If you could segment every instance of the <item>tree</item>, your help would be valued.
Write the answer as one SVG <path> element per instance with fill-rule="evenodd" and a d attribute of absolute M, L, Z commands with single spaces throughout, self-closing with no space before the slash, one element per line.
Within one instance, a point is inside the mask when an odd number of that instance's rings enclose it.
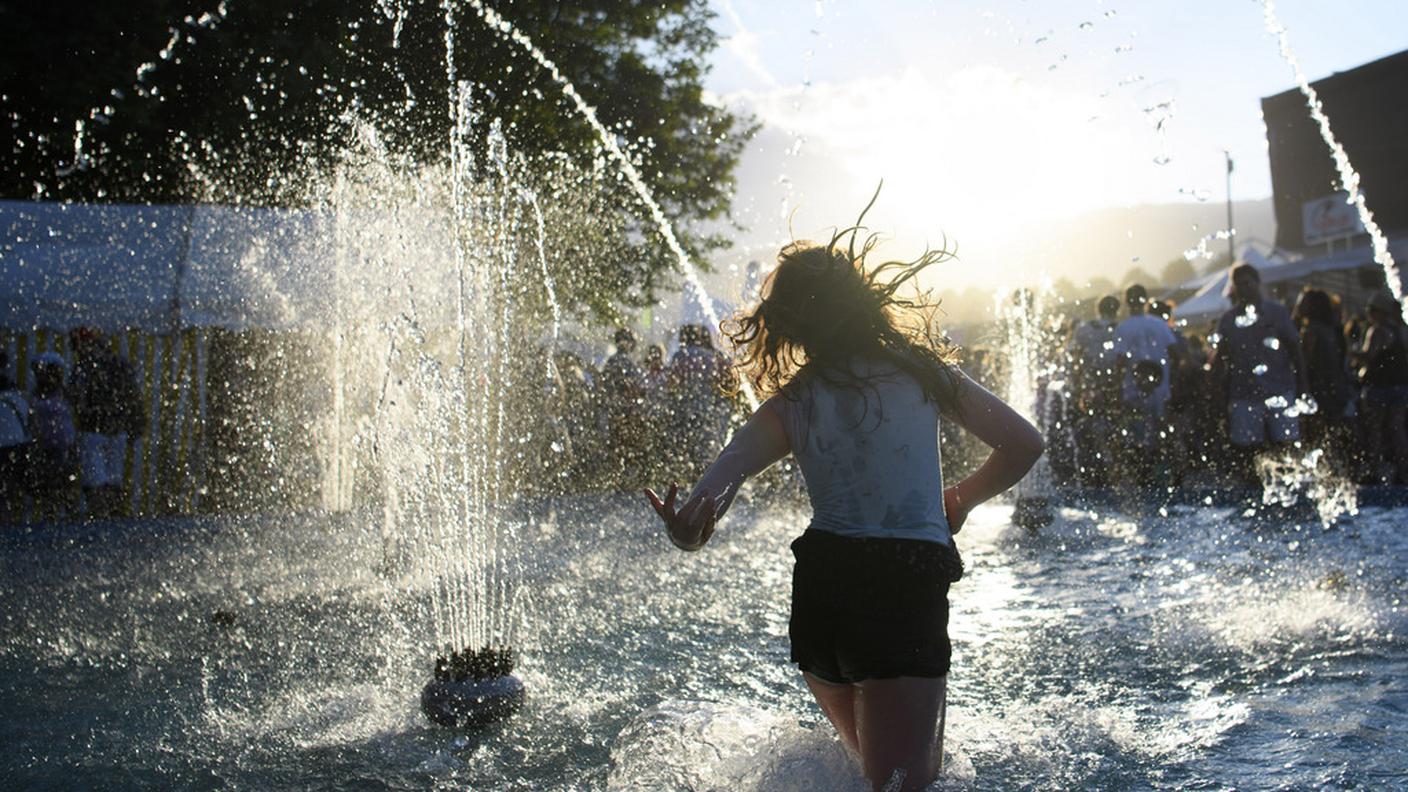
<path fill-rule="evenodd" d="M 467 2 L 314 0 L 292 5 L 272 0 L 239 0 L 207 14 L 204 0 L 152 0 L 138 4 L 95 4 L 73 0 L 5 5 L 6 25 L 0 27 L 0 98 L 11 135 L 11 162 L 0 176 L 3 197 L 164 203 L 206 199 L 280 206 L 307 204 L 310 175 L 328 170 L 360 128 L 369 124 L 392 151 L 430 166 L 448 161 L 452 132 L 481 153 L 495 119 L 513 150 L 534 154 L 562 151 L 585 169 L 601 157 L 600 142 L 546 72 L 529 59 L 521 47 L 489 28 Z M 694 223 L 728 217 L 734 170 L 753 124 L 705 101 L 702 89 L 708 54 L 717 44 L 705 0 L 522 0 L 502 5 L 498 12 L 552 58 L 629 153 L 692 258 L 702 259 L 727 241 L 695 230 Z M 623 216 L 631 249 L 610 287 L 627 303 L 648 304 L 674 261 L 631 191 L 615 181 L 610 203 Z M 452 83 L 464 83 L 474 111 L 457 130 L 452 111 L 461 93 Z"/>
<path fill-rule="evenodd" d="M 1127 287 L 1134 284 L 1139 284 L 1148 288 L 1158 285 L 1158 280 L 1152 274 L 1143 268 L 1138 266 L 1134 266 L 1124 274 L 1120 281 L 1120 287 Z"/>
<path fill-rule="evenodd" d="M 1197 276 L 1197 272 L 1192 263 L 1186 258 L 1181 256 L 1169 261 L 1161 271 L 1162 284 L 1168 287 L 1177 286 Z"/>
<path fill-rule="evenodd" d="M 1103 276 L 1097 276 L 1087 281 L 1084 288 L 1084 292 L 1098 298 L 1116 293 L 1117 287 L 1115 283 L 1107 277 Z"/>

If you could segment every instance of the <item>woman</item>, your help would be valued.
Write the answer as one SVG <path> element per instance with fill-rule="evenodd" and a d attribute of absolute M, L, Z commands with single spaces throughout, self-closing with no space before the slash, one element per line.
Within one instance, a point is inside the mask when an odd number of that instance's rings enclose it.
<path fill-rule="evenodd" d="M 1408 327 L 1404 326 L 1398 302 L 1385 289 L 1371 295 L 1367 303 L 1368 327 L 1359 346 L 1351 352 L 1351 360 L 1359 365 L 1364 431 L 1367 442 L 1372 475 L 1385 484 L 1408 483 Z"/>
<path fill-rule="evenodd" d="M 949 658 L 947 589 L 963 572 L 952 537 L 973 507 L 1014 485 L 1042 453 L 1043 443 L 1035 428 L 954 366 L 952 349 L 932 334 L 927 293 L 906 301 L 897 291 L 948 252 L 928 252 L 914 262 L 865 263 L 877 240 L 871 235 L 856 253 L 857 227 L 835 235 L 829 244 L 794 243 L 781 250 L 778 266 L 765 280 L 761 305 L 735 320 L 729 334 L 742 353 L 741 368 L 766 401 L 732 439 L 678 510 L 675 484 L 664 499 L 645 491 L 677 547 L 692 552 L 705 546 L 743 481 L 792 452 L 804 476 L 814 512 L 809 528 L 792 546 L 796 559 L 789 633 L 793 657 L 814 697 L 877 790 L 899 777 L 902 789 L 922 788 L 938 775 Z M 941 416 L 968 429 L 994 450 L 977 472 L 945 491 L 940 470 L 938 440 Z"/>
<path fill-rule="evenodd" d="M 1327 291 L 1307 286 L 1300 293 L 1291 316 L 1297 323 L 1310 394 L 1316 403 L 1316 412 L 1302 417 L 1306 437 L 1312 444 L 1330 451 L 1332 456 L 1339 457 L 1340 435 L 1352 395 L 1347 363 L 1348 350 L 1340 331 L 1335 301 Z"/>

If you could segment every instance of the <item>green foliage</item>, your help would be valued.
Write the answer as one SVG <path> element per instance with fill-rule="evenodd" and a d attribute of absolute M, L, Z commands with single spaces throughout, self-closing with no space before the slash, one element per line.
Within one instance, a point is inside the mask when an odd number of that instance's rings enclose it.
<path fill-rule="evenodd" d="M 1139 284 L 1149 288 L 1157 287 L 1160 281 L 1151 273 L 1142 267 L 1138 266 L 1134 266 L 1124 274 L 1120 281 L 1121 288 L 1135 284 Z"/>
<path fill-rule="evenodd" d="M 370 124 L 393 152 L 426 165 L 443 165 L 449 156 L 453 105 L 450 75 L 470 89 L 473 122 L 463 137 L 480 153 L 490 125 L 497 118 L 511 149 L 529 156 L 561 151 L 585 171 L 602 158 L 599 142 L 550 78 L 520 47 L 487 28 L 468 2 L 453 2 L 448 26 L 444 5 L 428 0 L 312 0 L 292 5 L 272 0 L 226 0 L 224 17 L 207 15 L 215 3 L 166 0 L 123 5 L 54 0 L 45 3 L 3 4 L 6 24 L 0 27 L 0 100 L 12 138 L 10 165 L 0 173 L 0 197 L 165 203 L 204 200 L 287 206 L 309 203 L 306 185 L 337 162 L 360 125 Z M 694 231 L 696 222 L 728 217 L 734 171 L 753 124 L 703 100 L 707 56 L 717 44 L 705 0 L 524 0 L 491 4 L 553 59 L 629 153 L 692 257 L 702 260 L 726 240 Z M 602 200 L 630 244 L 622 256 L 635 262 L 602 284 L 605 303 L 648 304 L 674 261 L 638 201 L 619 180 L 601 180 Z M 84 124 L 80 153 L 74 145 L 77 122 Z M 454 42 L 452 70 L 446 40 Z"/>
<path fill-rule="evenodd" d="M 1173 287 L 1185 282 L 1197 276 L 1196 268 L 1187 258 L 1180 256 L 1169 261 L 1164 267 L 1161 273 L 1161 281 L 1164 286 Z"/>

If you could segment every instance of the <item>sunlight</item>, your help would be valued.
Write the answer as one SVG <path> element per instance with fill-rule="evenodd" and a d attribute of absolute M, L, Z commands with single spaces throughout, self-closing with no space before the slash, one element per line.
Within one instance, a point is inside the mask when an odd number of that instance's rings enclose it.
<path fill-rule="evenodd" d="M 913 66 L 891 77 L 812 86 L 805 94 L 789 89 L 748 97 L 763 119 L 817 144 L 837 164 L 843 183 L 834 185 L 838 207 L 809 195 L 802 196 L 803 215 L 839 210 L 848 214 L 858 197 L 868 195 L 882 179 L 885 187 L 873 221 L 914 245 L 937 244 L 946 236 L 970 255 L 996 251 L 1020 239 L 1021 229 L 1037 221 L 1066 216 L 1108 203 L 1110 195 L 1128 192 L 1129 173 L 1150 162 L 1157 143 L 1151 132 L 1101 119 L 1095 98 L 1035 86 L 1001 67 L 981 65 L 964 68 L 940 82 Z M 1003 269 L 1000 261 L 983 258 L 982 267 Z"/>

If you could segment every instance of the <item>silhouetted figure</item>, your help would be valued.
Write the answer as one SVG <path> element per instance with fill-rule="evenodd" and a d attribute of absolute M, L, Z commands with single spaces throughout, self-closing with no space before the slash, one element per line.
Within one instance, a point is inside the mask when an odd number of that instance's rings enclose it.
<path fill-rule="evenodd" d="M 1334 457 L 1341 456 L 1346 417 L 1354 397 L 1351 378 L 1347 365 L 1348 350 L 1340 330 L 1334 300 L 1323 290 L 1307 287 L 1299 295 L 1293 311 L 1293 318 L 1297 324 L 1309 391 L 1316 404 L 1316 412 L 1302 417 L 1306 437 L 1313 445 L 1323 448 Z"/>
<path fill-rule="evenodd" d="M 97 517 L 115 515 L 124 500 L 124 471 L 129 439 L 142 434 L 146 428 L 146 412 L 130 362 L 114 353 L 99 332 L 90 328 L 77 328 L 70 335 L 75 355 L 74 371 L 68 390 L 80 436 L 79 444 L 82 469 L 82 485 L 90 514 Z"/>
<path fill-rule="evenodd" d="M 1300 395 L 1307 393 L 1299 335 L 1287 309 L 1275 301 L 1262 298 L 1259 272 L 1252 266 L 1240 262 L 1231 269 L 1229 288 L 1233 305 L 1219 320 L 1217 333 L 1219 337 L 1213 357 L 1214 374 L 1225 395 L 1229 438 L 1235 451 L 1236 473 L 1252 484 L 1255 480 L 1251 464 L 1255 452 L 1266 447 L 1290 443 L 1301 438 L 1297 410 L 1293 409 Z"/>
<path fill-rule="evenodd" d="M 951 658 L 948 593 L 963 571 L 953 538 L 972 507 L 1015 484 L 1042 453 L 1042 440 L 1035 427 L 956 369 L 947 343 L 902 321 L 925 318 L 913 303 L 895 299 L 895 287 L 941 257 L 931 252 L 914 262 L 867 266 L 863 256 L 834 241 L 828 246 L 797 242 L 783 249 L 757 308 L 739 318 L 732 337 L 756 391 L 766 400 L 737 432 L 677 510 L 677 485 L 662 499 L 651 490 L 646 493 L 676 547 L 690 551 L 703 549 L 745 480 L 791 453 L 803 474 L 814 515 L 807 530 L 790 545 L 795 556 L 789 629 L 791 655 L 810 691 L 875 789 L 918 790 L 935 780 L 942 757 L 946 684 Z M 995 449 L 979 471 L 946 490 L 940 465 L 939 425 L 953 419 Z M 877 274 L 899 270 L 890 284 Z"/>
<path fill-rule="evenodd" d="M 654 343 L 645 348 L 643 374 L 645 382 L 645 388 L 648 393 L 662 394 L 667 382 L 668 375 L 667 358 L 667 351 L 664 344 Z"/>
<path fill-rule="evenodd" d="M 29 465 L 31 493 L 41 516 L 59 516 L 73 511 L 79 472 L 76 431 L 73 412 L 64 394 L 65 363 L 57 353 L 48 352 L 37 355 L 31 365 L 34 376 L 33 398 L 30 411 L 29 430 L 33 442 Z"/>
<path fill-rule="evenodd" d="M 1121 389 L 1121 444 L 1128 475 L 1140 486 L 1148 486 L 1153 483 L 1168 450 L 1163 442 L 1167 405 L 1171 396 L 1171 373 L 1180 353 L 1178 340 L 1163 318 L 1146 314 L 1147 291 L 1142 285 L 1134 284 L 1127 289 L 1125 297 L 1129 316 L 1116 327 L 1114 335 L 1115 369 Z"/>
<path fill-rule="evenodd" d="M 9 523 L 18 519 L 26 490 L 32 439 L 29 432 L 30 408 L 28 400 L 9 374 L 10 361 L 7 353 L 0 349 L 0 522 Z"/>
<path fill-rule="evenodd" d="M 733 382 L 731 368 L 726 358 L 713 347 L 709 331 L 701 325 L 685 324 L 679 330 L 680 347 L 672 358 L 669 366 L 668 387 L 671 397 L 671 423 L 676 433 L 685 440 L 677 446 L 687 455 L 677 461 L 687 475 L 697 476 L 720 449 L 730 420 L 732 403 L 727 394 Z"/>
<path fill-rule="evenodd" d="M 1370 474 L 1378 483 L 1408 483 L 1408 329 L 1403 325 L 1399 304 L 1386 290 L 1373 294 L 1367 304 L 1368 324 L 1361 346 L 1354 352 L 1353 359 L 1359 366 L 1365 437 L 1369 445 Z"/>
<path fill-rule="evenodd" d="M 1097 307 L 1098 316 L 1077 327 L 1073 337 L 1072 374 L 1077 403 L 1076 438 L 1076 463 L 1080 482 L 1086 486 L 1104 486 L 1109 483 L 1109 475 L 1114 453 L 1113 439 L 1119 402 L 1119 384 L 1115 374 L 1114 336 L 1120 303 L 1117 297 L 1109 295 L 1101 298 Z"/>
<path fill-rule="evenodd" d="M 625 489 L 633 488 L 641 482 L 645 437 L 642 417 L 644 413 L 645 376 L 633 357 L 637 342 L 635 334 L 629 328 L 619 328 L 614 335 L 615 353 L 603 364 L 599 390 L 605 410 L 609 448 L 616 471 L 616 486 Z"/>

